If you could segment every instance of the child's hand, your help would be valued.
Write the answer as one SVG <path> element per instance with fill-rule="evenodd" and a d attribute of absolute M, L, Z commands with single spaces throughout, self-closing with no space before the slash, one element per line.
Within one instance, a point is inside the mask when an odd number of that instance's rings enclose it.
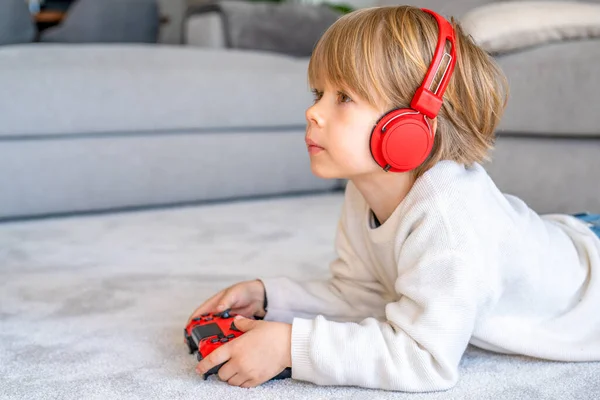
<path fill-rule="evenodd" d="M 265 316 L 265 310 L 263 309 L 265 290 L 263 283 L 259 280 L 252 280 L 238 283 L 219 292 L 207 300 L 192 313 L 187 322 L 188 323 L 194 318 L 206 313 L 213 312 L 220 312 L 230 308 L 232 313 L 240 314 L 249 318 L 256 316 Z"/>
<path fill-rule="evenodd" d="M 238 317 L 234 322 L 235 326 L 245 333 L 234 340 L 218 348 L 197 364 L 196 371 L 202 375 L 219 364 L 226 362 L 219 370 L 218 378 L 233 386 L 238 386 L 246 388 L 258 386 L 276 376 L 286 368 L 291 366 L 291 337 L 292 325 L 279 322 L 261 321 Z"/>

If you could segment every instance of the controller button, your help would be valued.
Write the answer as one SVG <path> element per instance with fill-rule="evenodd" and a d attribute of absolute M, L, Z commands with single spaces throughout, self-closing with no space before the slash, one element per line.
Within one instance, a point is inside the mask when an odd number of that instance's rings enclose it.
<path fill-rule="evenodd" d="M 210 340 L 211 343 L 215 343 L 219 342 L 219 338 L 214 338 Z"/>
<path fill-rule="evenodd" d="M 210 321 L 213 320 L 213 317 L 206 317 L 205 319 L 206 321 Z"/>
<path fill-rule="evenodd" d="M 192 321 L 196 322 L 201 320 L 203 318 L 198 317 L 197 318 L 193 318 Z"/>
<path fill-rule="evenodd" d="M 219 341 L 222 343 L 225 343 L 229 341 L 229 339 L 227 338 L 223 338 Z"/>
<path fill-rule="evenodd" d="M 233 334 L 228 334 L 230 335 L 225 336 L 230 339 L 235 337 L 235 335 Z"/>

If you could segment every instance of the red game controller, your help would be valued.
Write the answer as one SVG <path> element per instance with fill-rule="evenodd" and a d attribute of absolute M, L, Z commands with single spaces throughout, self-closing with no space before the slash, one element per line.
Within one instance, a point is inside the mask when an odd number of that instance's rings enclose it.
<path fill-rule="evenodd" d="M 191 320 L 184 330 L 185 339 L 191 355 L 197 351 L 197 359 L 200 361 L 205 358 L 213 351 L 224 344 L 244 334 L 236 328 L 233 321 L 236 314 L 229 311 L 231 310 L 226 310 L 220 313 L 207 313 Z M 287 368 L 271 379 L 283 379 L 291 377 L 291 368 Z M 203 375 L 205 381 L 209 375 L 217 374 L 224 363 L 214 367 Z"/>

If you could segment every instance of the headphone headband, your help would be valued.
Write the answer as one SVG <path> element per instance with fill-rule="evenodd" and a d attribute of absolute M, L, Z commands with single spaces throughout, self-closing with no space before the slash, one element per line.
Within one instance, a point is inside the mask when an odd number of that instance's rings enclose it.
<path fill-rule="evenodd" d="M 426 9 L 421 9 L 435 17 L 439 28 L 438 40 L 433 58 L 422 83 L 415 93 L 409 108 L 394 109 L 382 116 L 372 129 L 370 141 L 370 148 L 373 158 L 384 171 L 403 172 L 413 170 L 423 163 L 431 153 L 435 138 L 427 117 L 432 119 L 436 117 L 443 103 L 443 96 L 453 72 L 456 60 L 455 51 L 455 34 L 452 25 L 442 17 L 434 12 Z M 431 88 L 445 58 L 449 58 L 439 82 L 436 88 Z M 451 49 L 449 53 L 445 52 L 446 41 L 450 41 Z"/>
<path fill-rule="evenodd" d="M 422 84 L 417 90 L 411 102 L 410 107 L 418 111 L 432 119 L 436 117 L 441 107 L 443 102 L 442 98 L 454 69 L 456 63 L 454 30 L 452 26 L 448 21 L 438 14 L 430 10 L 424 8 L 421 10 L 435 17 L 439 28 L 438 40 L 433 59 Z M 450 58 L 438 87 L 432 91 L 431 86 L 439 71 L 442 62 L 446 56 Z M 450 54 L 445 52 L 446 41 L 450 41 L 451 47 Z"/>

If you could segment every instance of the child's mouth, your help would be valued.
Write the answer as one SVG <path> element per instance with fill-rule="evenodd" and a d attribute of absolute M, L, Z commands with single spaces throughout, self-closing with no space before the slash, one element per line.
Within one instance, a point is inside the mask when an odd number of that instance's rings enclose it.
<path fill-rule="evenodd" d="M 308 150 L 309 154 L 313 155 L 318 153 L 324 150 L 325 149 L 321 147 L 316 145 L 308 145 Z"/>

